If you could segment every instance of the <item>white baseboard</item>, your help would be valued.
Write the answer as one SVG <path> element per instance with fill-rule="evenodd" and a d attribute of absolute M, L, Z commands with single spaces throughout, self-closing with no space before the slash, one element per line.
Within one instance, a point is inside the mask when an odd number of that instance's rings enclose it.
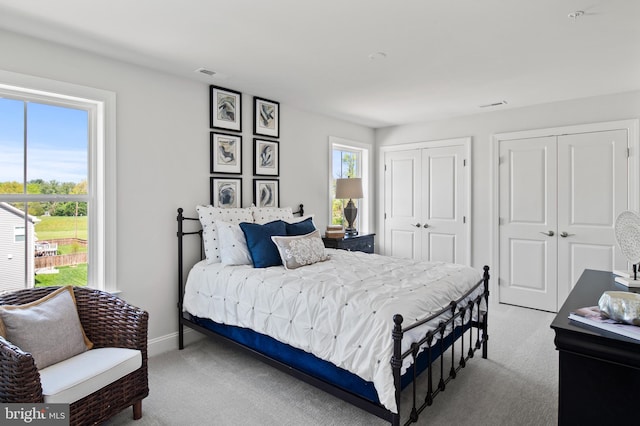
<path fill-rule="evenodd" d="M 174 332 L 163 336 L 148 340 L 148 355 L 149 357 L 173 350 L 178 350 L 178 332 Z M 185 329 L 184 336 L 184 344 L 186 345 L 197 341 L 205 337 L 204 335 L 192 329 Z"/>

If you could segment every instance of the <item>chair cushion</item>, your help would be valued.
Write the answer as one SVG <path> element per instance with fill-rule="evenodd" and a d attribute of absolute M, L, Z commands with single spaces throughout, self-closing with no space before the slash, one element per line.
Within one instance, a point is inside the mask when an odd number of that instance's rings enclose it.
<path fill-rule="evenodd" d="M 39 370 L 92 348 L 92 343 L 87 339 L 79 319 L 72 287 L 68 286 L 59 289 L 42 298 L 30 303 L 21 305 L 8 305 L 0 306 L 0 334 L 8 340 L 26 352 L 31 353 Z"/>
<path fill-rule="evenodd" d="M 63 361 L 59 362 L 39 371 L 42 385 L 45 403 L 72 403 L 110 384 L 136 370 L 142 366 L 142 356 L 139 350 L 120 348 L 99 348 L 90 350 Z"/>

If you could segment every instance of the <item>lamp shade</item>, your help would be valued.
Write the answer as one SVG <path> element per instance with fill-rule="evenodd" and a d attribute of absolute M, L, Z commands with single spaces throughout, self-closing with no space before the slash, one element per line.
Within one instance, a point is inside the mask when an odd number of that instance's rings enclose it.
<path fill-rule="evenodd" d="M 358 199 L 363 198 L 362 182 L 362 178 L 344 178 L 342 179 L 336 179 L 336 199 Z"/>

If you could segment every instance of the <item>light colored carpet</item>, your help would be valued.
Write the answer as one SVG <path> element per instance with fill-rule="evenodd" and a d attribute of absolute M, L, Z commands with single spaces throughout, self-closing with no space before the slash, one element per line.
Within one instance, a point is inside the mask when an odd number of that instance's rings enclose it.
<path fill-rule="evenodd" d="M 181 351 L 176 350 L 150 358 L 149 363 L 150 396 L 143 401 L 143 418 L 133 422 L 130 408 L 124 411 L 107 423 L 111 426 L 122 425 L 142 426 L 161 425 L 382 425 L 386 422 L 276 369 L 219 341 L 207 338 L 191 344 Z M 482 359 L 479 352 L 421 415 L 418 425 L 557 425 L 558 374 L 558 357 L 553 342 L 554 334 L 549 326 L 555 314 L 492 303 L 489 314 L 489 359 Z M 403 400 L 409 397 L 408 392 L 403 392 Z"/>

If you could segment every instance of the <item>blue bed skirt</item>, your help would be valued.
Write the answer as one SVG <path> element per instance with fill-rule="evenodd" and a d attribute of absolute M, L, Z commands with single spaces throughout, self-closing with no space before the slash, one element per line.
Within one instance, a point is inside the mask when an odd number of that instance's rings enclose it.
<path fill-rule="evenodd" d="M 220 324 L 211 320 L 191 316 L 191 321 L 216 333 L 305 373 L 322 380 L 374 403 L 379 404 L 379 399 L 373 383 L 366 381 L 358 376 L 327 361 L 320 359 L 309 353 L 278 341 L 268 336 L 255 332 L 250 329 Z M 417 357 L 417 368 L 418 374 L 425 370 L 429 364 L 428 351 L 424 351 Z M 413 365 L 402 377 L 401 385 L 403 389 L 413 380 Z M 432 360 L 438 359 L 440 353 L 440 345 L 436 345 L 432 350 Z M 445 350 L 452 344 L 453 336 L 450 335 L 444 338 Z M 460 336 L 459 326 L 455 332 L 455 336 Z"/>

